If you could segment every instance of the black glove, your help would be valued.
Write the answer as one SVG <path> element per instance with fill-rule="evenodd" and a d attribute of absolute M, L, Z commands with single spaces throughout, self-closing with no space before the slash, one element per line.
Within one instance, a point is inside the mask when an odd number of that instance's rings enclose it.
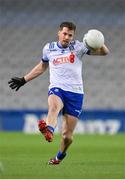
<path fill-rule="evenodd" d="M 23 76 L 22 78 L 16 77 L 12 77 L 14 78 L 10 78 L 12 79 L 8 82 L 9 86 L 11 89 L 15 89 L 15 91 L 18 91 L 20 87 L 24 85 L 26 82 L 26 81 Z"/>

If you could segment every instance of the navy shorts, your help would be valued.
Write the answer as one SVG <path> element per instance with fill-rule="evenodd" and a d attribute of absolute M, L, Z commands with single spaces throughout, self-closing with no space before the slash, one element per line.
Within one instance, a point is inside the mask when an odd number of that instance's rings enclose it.
<path fill-rule="evenodd" d="M 48 92 L 48 96 L 52 94 L 56 95 L 60 97 L 64 105 L 63 110 L 62 109 L 63 114 L 67 114 L 77 117 L 79 117 L 80 113 L 81 115 L 83 100 L 83 96 L 85 95 L 78 93 L 71 92 L 69 91 L 65 91 L 57 87 L 58 88 L 54 87 L 56 88 L 51 88 Z"/>

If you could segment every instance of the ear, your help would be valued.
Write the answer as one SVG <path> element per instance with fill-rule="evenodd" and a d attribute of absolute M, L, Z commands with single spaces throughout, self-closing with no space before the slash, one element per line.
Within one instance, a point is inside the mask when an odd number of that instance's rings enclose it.
<path fill-rule="evenodd" d="M 58 37 L 60 35 L 60 31 L 58 31 Z"/>

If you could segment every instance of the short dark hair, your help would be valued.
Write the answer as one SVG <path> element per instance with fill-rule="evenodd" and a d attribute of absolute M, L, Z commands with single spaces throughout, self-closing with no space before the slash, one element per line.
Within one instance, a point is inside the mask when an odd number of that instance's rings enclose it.
<path fill-rule="evenodd" d="M 60 25 L 60 30 L 62 30 L 64 26 L 65 27 L 66 27 L 70 30 L 74 30 L 75 32 L 76 28 L 76 25 L 74 23 L 70 22 L 62 22 Z"/>

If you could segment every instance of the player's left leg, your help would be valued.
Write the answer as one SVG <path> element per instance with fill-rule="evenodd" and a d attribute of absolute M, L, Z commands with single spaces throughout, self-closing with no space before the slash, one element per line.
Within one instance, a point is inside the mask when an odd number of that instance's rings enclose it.
<path fill-rule="evenodd" d="M 58 164 L 65 158 L 67 149 L 68 149 L 71 144 L 73 140 L 73 132 L 75 128 L 77 123 L 77 119 L 76 117 L 71 115 L 66 114 L 63 116 L 62 129 L 62 136 L 60 149 L 56 157 L 50 160 L 48 163 L 54 165 Z"/>

